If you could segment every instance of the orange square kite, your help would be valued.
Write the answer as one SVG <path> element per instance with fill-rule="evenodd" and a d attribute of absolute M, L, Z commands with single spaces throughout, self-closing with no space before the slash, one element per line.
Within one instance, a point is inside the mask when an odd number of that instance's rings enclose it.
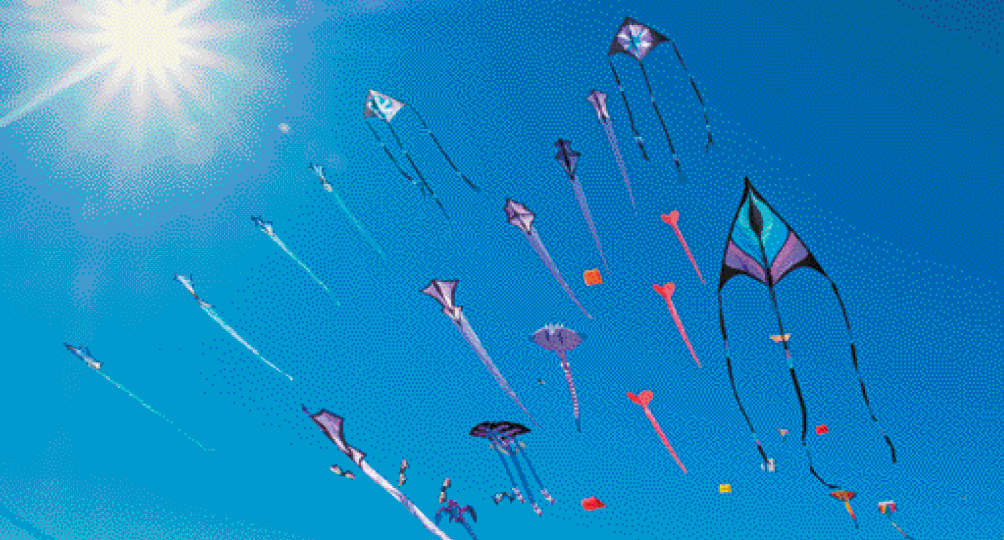
<path fill-rule="evenodd" d="M 584 271 L 584 280 L 586 285 L 589 286 L 599 285 L 603 283 L 603 280 L 599 270 L 597 269 L 592 269 Z"/>

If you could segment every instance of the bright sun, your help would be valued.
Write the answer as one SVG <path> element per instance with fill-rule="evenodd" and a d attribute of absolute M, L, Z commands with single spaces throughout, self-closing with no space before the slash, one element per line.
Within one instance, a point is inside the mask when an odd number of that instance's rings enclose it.
<path fill-rule="evenodd" d="M 131 79 L 131 111 L 134 119 L 141 120 L 149 109 L 151 88 L 163 104 L 176 113 L 182 113 L 182 100 L 186 94 L 197 103 L 205 105 L 206 93 L 199 76 L 202 67 L 230 70 L 241 67 L 234 59 L 208 49 L 204 45 L 225 36 L 233 26 L 193 20 L 196 15 L 208 8 L 213 0 L 190 0 L 172 9 L 168 0 L 93 0 L 68 5 L 60 9 L 60 14 L 71 30 L 55 31 L 50 28 L 34 32 L 33 36 L 38 42 L 56 41 L 78 60 L 39 91 L 22 99 L 20 104 L 0 119 L 0 127 L 4 127 L 23 117 L 65 90 L 99 73 L 102 85 L 92 104 L 99 109 L 110 103 Z"/>

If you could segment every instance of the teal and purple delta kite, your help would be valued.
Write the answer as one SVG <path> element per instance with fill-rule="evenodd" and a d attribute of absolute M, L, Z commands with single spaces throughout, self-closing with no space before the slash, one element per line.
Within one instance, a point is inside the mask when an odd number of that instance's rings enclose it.
<path fill-rule="evenodd" d="M 625 106 L 634 137 L 644 159 L 649 159 L 644 146 L 644 141 L 637 128 L 621 80 L 610 57 L 617 54 L 625 54 L 635 59 L 639 64 L 652 104 L 670 148 L 678 173 L 684 178 L 680 162 L 653 92 L 650 80 L 643 62 L 644 58 L 661 43 L 669 41 L 672 45 L 681 66 L 688 76 L 693 89 L 704 110 L 704 118 L 707 134 L 706 152 L 713 143 L 707 108 L 692 75 L 689 72 L 675 43 L 667 37 L 655 30 L 627 16 L 618 29 L 609 49 L 607 59 Z"/>
<path fill-rule="evenodd" d="M 890 438 L 885 432 L 872 409 L 860 370 L 854 337 L 844 303 L 834 282 L 826 273 L 796 232 L 765 200 L 746 177 L 743 196 L 732 222 L 725 247 L 718 290 L 719 316 L 730 382 L 735 399 L 755 440 L 759 452 L 765 464 L 769 463 L 752 423 L 741 402 L 735 382 L 723 310 L 722 291 L 727 282 L 733 277 L 745 275 L 766 286 L 773 312 L 776 318 L 780 336 L 786 336 L 774 288 L 784 277 L 800 268 L 808 268 L 816 271 L 828 281 L 839 304 L 848 335 L 850 354 L 860 387 L 862 397 L 872 420 L 876 424 L 890 449 L 892 462 L 896 464 L 896 451 Z M 795 370 L 788 339 L 781 339 L 783 351 L 801 411 L 802 423 L 801 443 L 806 453 L 810 471 L 816 479 L 830 489 L 839 489 L 838 485 L 826 482 L 816 471 L 806 442 L 807 424 L 807 409 Z"/>

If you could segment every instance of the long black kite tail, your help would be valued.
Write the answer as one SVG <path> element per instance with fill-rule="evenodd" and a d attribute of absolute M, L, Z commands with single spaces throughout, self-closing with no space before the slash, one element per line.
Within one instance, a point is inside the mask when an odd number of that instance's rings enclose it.
<path fill-rule="evenodd" d="M 430 137 L 439 150 L 442 155 L 457 175 L 469 185 L 475 192 L 480 192 L 480 188 L 474 184 L 471 180 L 462 173 L 451 158 L 447 153 L 434 133 L 416 109 L 412 106 L 412 110 L 418 119 L 423 129 Z"/>
<path fill-rule="evenodd" d="M 709 117 L 706 104 L 697 86 L 692 74 L 688 70 L 684 61 L 675 43 L 672 43 L 674 51 L 682 68 L 689 78 L 692 87 L 703 109 L 704 120 L 706 125 L 707 136 L 706 151 L 710 150 L 710 148 L 714 143 L 710 126 Z"/>
<path fill-rule="evenodd" d="M 442 203 L 435 194 L 432 188 L 427 182 L 400 138 L 391 124 L 387 122 L 388 127 L 399 148 L 412 168 L 415 172 L 418 178 L 418 183 L 423 195 L 427 196 L 433 199 L 440 208 L 448 221 L 450 217 L 446 211 Z"/>
<path fill-rule="evenodd" d="M 718 301 L 719 299 L 719 313 L 720 327 L 724 342 L 727 367 L 730 383 L 734 398 L 749 428 L 753 438 L 757 446 L 757 449 L 763 460 L 765 468 L 767 466 L 768 460 L 754 427 L 740 399 L 735 382 L 726 329 L 724 319 L 722 297 L 719 290 Z"/>
<path fill-rule="evenodd" d="M 847 312 L 844 303 L 836 285 L 832 280 L 829 280 L 833 291 L 838 301 L 848 334 L 850 353 L 852 358 L 853 366 L 857 376 L 860 387 L 862 397 L 871 418 L 878 428 L 886 442 L 891 452 L 891 457 L 892 463 L 897 463 L 896 451 L 891 439 L 885 431 L 874 412 L 869 400 L 865 384 L 860 370 L 855 341 Z"/>
<path fill-rule="evenodd" d="M 811 454 L 806 442 L 808 426 L 808 415 L 807 408 L 791 356 L 788 340 L 782 340 L 783 346 L 783 351 L 789 370 L 792 381 L 799 403 L 801 414 L 801 444 L 807 457 L 810 472 L 818 481 L 830 489 L 839 489 L 838 485 L 826 482 L 818 473 L 815 469 Z M 772 284 L 768 289 L 771 304 L 777 320 L 779 331 L 779 335 L 784 336 L 785 334 L 775 292 Z M 761 243 L 761 250 L 763 250 L 762 241 Z"/>
<path fill-rule="evenodd" d="M 405 171 L 397 160 L 387 147 L 387 146 L 369 121 L 363 120 L 373 135 L 377 142 L 394 165 L 400 174 L 410 182 L 415 185 L 418 185 L 416 181 Z"/>
<path fill-rule="evenodd" d="M 675 165 L 680 176 L 681 180 L 685 180 L 685 176 L 682 170 L 681 164 L 676 152 L 666 125 L 658 107 L 657 101 L 654 95 L 652 87 L 643 62 L 639 61 L 639 65 L 649 94 L 652 106 L 656 114 L 667 141 L 673 157 Z"/>
<path fill-rule="evenodd" d="M 609 56 L 608 57 L 608 64 L 613 74 L 620 94 L 624 103 L 635 142 L 640 150 L 643 158 L 648 161 L 649 157 L 645 149 L 644 140 L 637 128 L 626 94 L 619 76 Z"/>

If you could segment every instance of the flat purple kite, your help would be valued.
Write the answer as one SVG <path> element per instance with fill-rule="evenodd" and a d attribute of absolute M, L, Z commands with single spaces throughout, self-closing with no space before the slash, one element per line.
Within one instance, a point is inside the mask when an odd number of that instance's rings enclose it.
<path fill-rule="evenodd" d="M 555 352 L 558 357 L 568 385 L 572 402 L 574 419 L 577 431 L 581 433 L 581 425 L 579 411 L 579 403 L 566 352 L 573 350 L 581 343 L 582 337 L 574 331 L 559 324 L 555 325 L 549 324 L 540 329 L 531 336 L 531 340 L 546 350 Z"/>
<path fill-rule="evenodd" d="M 447 315 L 461 334 L 484 364 L 500 386 L 509 396 L 531 419 L 536 426 L 536 422 L 507 382 L 490 357 L 464 315 L 462 307 L 455 304 L 454 296 L 458 280 L 448 281 L 432 280 L 429 285 L 420 291 L 435 299 L 443 308 L 443 313 Z"/>
<path fill-rule="evenodd" d="M 599 252 L 605 268 L 609 273 L 609 270 L 601 242 L 598 236 L 588 203 L 577 174 L 577 166 L 581 153 L 572 150 L 568 140 L 560 139 L 554 144 L 558 149 L 555 159 L 561 166 L 567 175 L 572 187 L 578 204 Z"/>
<path fill-rule="evenodd" d="M 517 227 L 523 232 L 538 256 L 544 263 L 561 287 L 569 297 L 589 319 L 593 318 L 580 303 L 554 263 L 533 225 L 536 215 L 522 204 L 507 198 L 505 210 L 508 222 Z"/>

